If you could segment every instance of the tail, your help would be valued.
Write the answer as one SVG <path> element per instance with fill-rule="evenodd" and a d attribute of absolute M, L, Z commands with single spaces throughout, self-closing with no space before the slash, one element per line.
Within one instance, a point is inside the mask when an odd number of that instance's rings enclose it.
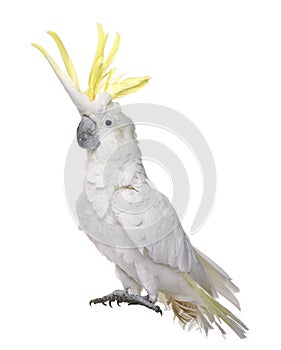
<path fill-rule="evenodd" d="M 221 325 L 222 321 L 230 327 L 241 339 L 246 338 L 245 334 L 248 329 L 246 325 L 241 321 L 230 311 L 223 306 L 199 286 L 188 274 L 183 274 L 184 278 L 194 291 L 199 298 L 200 302 L 193 303 L 185 301 L 178 300 L 170 296 L 167 300 L 168 305 L 170 305 L 175 315 L 179 320 L 184 328 L 187 324 L 189 328 L 196 327 L 204 330 L 207 336 L 209 329 L 214 329 L 213 324 L 217 327 L 224 336 L 226 333 Z"/>
<path fill-rule="evenodd" d="M 209 278 L 212 284 L 213 290 L 214 291 L 213 296 L 218 298 L 218 293 L 224 297 L 234 305 L 240 310 L 240 305 L 238 300 L 233 293 L 239 292 L 239 288 L 231 281 L 231 278 L 224 270 L 208 257 L 198 250 L 197 248 L 193 247 L 196 255 L 204 267 Z"/>

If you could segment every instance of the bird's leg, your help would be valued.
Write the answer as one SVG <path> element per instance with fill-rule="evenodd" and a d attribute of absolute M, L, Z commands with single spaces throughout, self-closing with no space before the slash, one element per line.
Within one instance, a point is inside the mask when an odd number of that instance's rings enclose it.
<path fill-rule="evenodd" d="M 140 295 L 137 295 L 129 294 L 127 290 L 126 291 L 122 290 L 115 290 L 115 291 L 108 295 L 104 296 L 103 297 L 94 299 L 89 302 L 89 303 L 91 307 L 93 303 L 94 304 L 102 303 L 103 305 L 107 305 L 106 302 L 109 302 L 110 307 L 112 307 L 112 302 L 116 301 L 118 305 L 123 302 L 128 303 L 128 305 L 141 305 L 153 310 L 157 313 L 160 313 L 162 316 L 162 311 L 160 307 L 156 305 L 147 297 L 144 297 Z"/>

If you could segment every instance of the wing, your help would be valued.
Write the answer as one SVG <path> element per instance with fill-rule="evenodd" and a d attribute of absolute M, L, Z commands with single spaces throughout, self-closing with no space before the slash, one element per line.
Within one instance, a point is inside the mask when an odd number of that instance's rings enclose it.
<path fill-rule="evenodd" d="M 216 294 L 212 287 L 207 275 L 204 267 L 198 258 L 188 238 L 183 229 L 176 213 L 173 207 L 167 197 L 147 184 L 143 184 L 135 188 L 127 188 L 117 191 L 112 200 L 112 209 L 116 217 L 118 222 L 123 228 L 129 237 L 142 252 L 147 255 L 156 263 L 168 265 L 182 272 L 187 273 L 208 292 L 213 295 Z"/>

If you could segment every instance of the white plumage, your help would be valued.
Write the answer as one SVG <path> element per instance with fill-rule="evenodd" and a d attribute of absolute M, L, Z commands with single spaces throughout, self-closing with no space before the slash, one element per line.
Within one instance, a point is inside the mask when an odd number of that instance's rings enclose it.
<path fill-rule="evenodd" d="M 132 120 L 123 114 L 119 105 L 111 100 L 138 90 L 148 82 L 149 77 L 128 78 L 123 80 L 119 77 L 111 78 L 115 69 L 110 66 L 118 48 L 120 38 L 118 33 L 108 57 L 104 60 L 104 49 L 107 37 L 99 24 L 99 40 L 95 57 L 90 74 L 88 90 L 85 94 L 80 89 L 76 72 L 67 52 L 59 37 L 53 32 L 49 32 L 55 41 L 60 51 L 70 79 L 63 72 L 48 53 L 40 45 L 34 44 L 45 56 L 82 116 L 77 132 L 77 140 L 80 146 L 87 149 L 87 162 L 83 190 L 77 202 L 77 212 L 81 227 L 102 254 L 115 264 L 117 276 L 121 281 L 125 289 L 134 294 L 140 294 L 142 290 L 146 290 L 152 302 L 160 301 L 171 307 L 175 315 L 183 325 L 196 326 L 208 333 L 209 329 L 216 325 L 224 335 L 225 332 L 220 324 L 223 320 L 240 338 L 244 338 L 247 327 L 232 313 L 215 300 L 221 294 L 239 309 L 239 302 L 233 294 L 239 290 L 231 281 L 230 277 L 214 262 L 192 246 L 180 223 L 176 213 L 169 201 L 164 195 L 152 187 L 146 175 Z"/>
<path fill-rule="evenodd" d="M 101 135 L 99 147 L 94 151 L 88 151 L 85 180 L 83 191 L 77 203 L 77 212 L 81 227 L 103 255 L 116 265 L 117 276 L 123 284 L 124 288 L 131 288 L 132 292 L 139 293 L 144 288 L 152 300 L 156 301 L 160 293 L 173 308 L 176 315 L 184 325 L 188 322 L 193 325 L 197 324 L 207 332 L 213 322 L 218 325 L 218 319 L 225 319 L 232 327 L 240 337 L 244 337 L 245 324 L 236 319 L 234 315 L 218 304 L 212 305 L 213 298 L 221 294 L 239 308 L 239 304 L 233 293 L 239 290 L 232 282 L 230 278 L 221 268 L 192 246 L 179 221 L 177 215 L 168 199 L 161 193 L 152 187 L 147 177 L 143 166 L 133 123 L 127 116 L 123 115 L 119 107 L 111 109 L 110 104 L 108 109 L 100 114 L 89 116 L 96 122 Z M 103 119 L 109 115 L 113 118 L 115 124 L 111 129 L 103 125 Z M 217 320 L 211 319 L 216 316 Z"/>

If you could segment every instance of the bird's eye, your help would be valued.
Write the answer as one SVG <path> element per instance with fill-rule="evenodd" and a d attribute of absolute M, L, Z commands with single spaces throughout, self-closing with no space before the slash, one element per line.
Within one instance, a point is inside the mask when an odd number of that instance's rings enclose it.
<path fill-rule="evenodd" d="M 107 117 L 104 121 L 103 123 L 106 127 L 110 127 L 114 125 L 114 121 L 111 117 Z"/>

